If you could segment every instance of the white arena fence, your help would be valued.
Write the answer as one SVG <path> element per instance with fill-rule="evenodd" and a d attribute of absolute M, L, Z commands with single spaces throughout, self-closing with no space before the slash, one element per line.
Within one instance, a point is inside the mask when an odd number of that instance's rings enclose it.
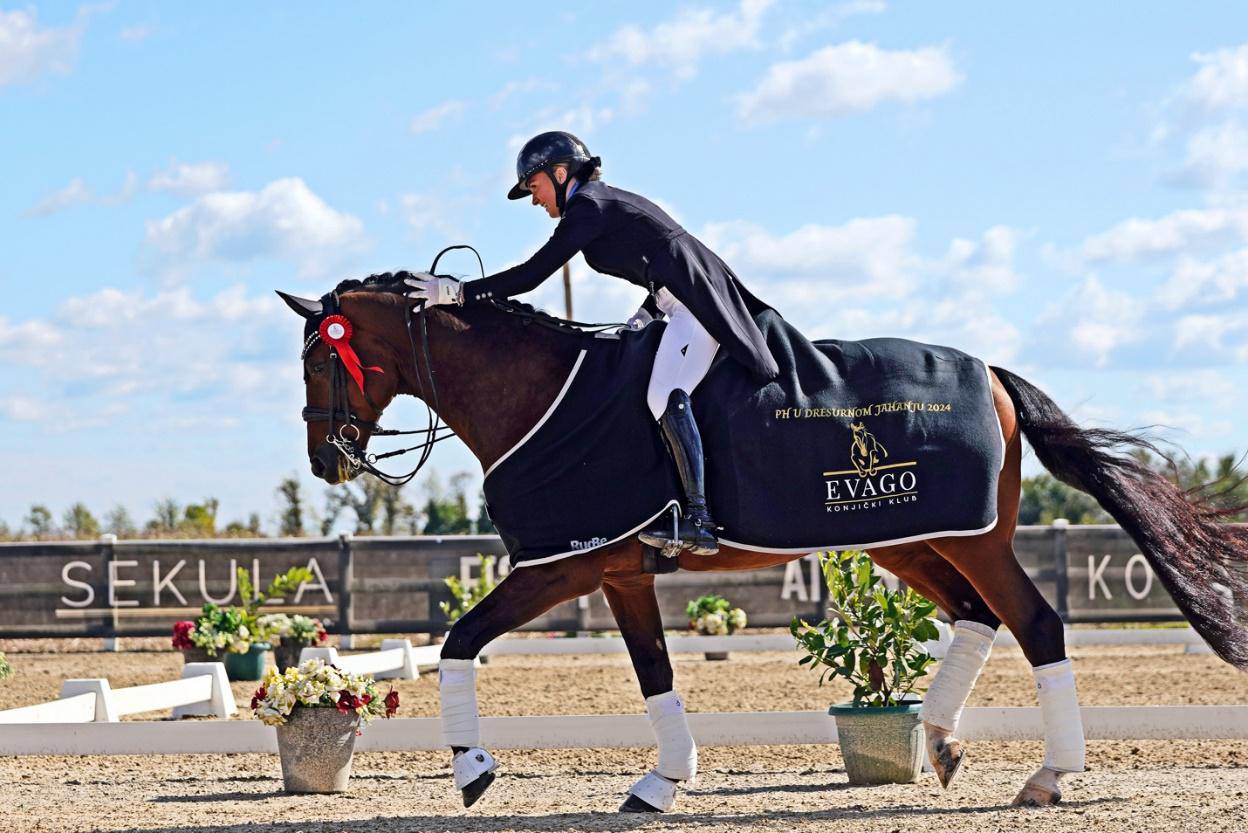
<path fill-rule="evenodd" d="M 58 727 L 45 724 L 117 723 L 121 717 L 153 711 L 171 709 L 173 719 L 189 716 L 205 715 L 225 719 L 237 712 L 223 662 L 187 663 L 179 680 L 115 689 L 111 688 L 108 679 L 71 679 L 63 682 L 60 699 L 40 704 L 0 711 L 0 724 L 11 724 L 0 730 L 0 737 L 8 736 L 13 730 L 12 724 L 41 724 L 32 728 L 37 732 L 56 732 Z"/>

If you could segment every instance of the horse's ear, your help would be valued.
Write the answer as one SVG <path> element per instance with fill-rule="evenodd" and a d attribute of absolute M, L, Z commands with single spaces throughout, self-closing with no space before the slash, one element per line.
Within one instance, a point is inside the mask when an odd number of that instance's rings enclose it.
<path fill-rule="evenodd" d="M 280 291 L 275 291 L 291 309 L 305 319 L 309 319 L 320 316 L 323 310 L 321 301 L 306 299 L 290 295 Z"/>

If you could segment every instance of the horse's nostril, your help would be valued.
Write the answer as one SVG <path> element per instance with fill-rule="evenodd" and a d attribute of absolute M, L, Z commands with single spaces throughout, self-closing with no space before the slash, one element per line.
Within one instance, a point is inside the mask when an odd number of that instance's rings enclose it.
<path fill-rule="evenodd" d="M 310 461 L 311 469 L 314 476 L 318 477 L 322 477 L 325 471 L 325 463 L 318 457 L 313 457 Z"/>

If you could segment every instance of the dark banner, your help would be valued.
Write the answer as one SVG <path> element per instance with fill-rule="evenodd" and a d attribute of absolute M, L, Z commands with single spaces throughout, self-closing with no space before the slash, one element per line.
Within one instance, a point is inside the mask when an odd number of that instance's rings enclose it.
<path fill-rule="evenodd" d="M 176 620 L 194 617 L 204 602 L 237 603 L 236 568 L 249 570 L 254 584 L 261 587 L 291 566 L 306 566 L 315 577 L 295 594 L 274 604 L 272 610 L 309 614 L 329 621 L 337 633 L 443 632 L 447 625 L 438 603 L 454 601 L 443 580 L 450 575 L 473 582 L 483 570 L 483 555 L 503 555 L 499 538 L 488 536 L 302 539 L 113 541 L 108 536 L 97 542 L 0 544 L 0 637 L 164 635 Z M 1066 526 L 1020 527 L 1014 540 L 1017 557 L 1046 598 L 1070 622 L 1115 622 L 1180 618 L 1177 610 L 1134 543 L 1117 526 Z M 707 593 L 719 593 L 746 610 L 752 625 L 786 626 L 794 615 L 821 616 L 825 596 L 815 557 L 809 555 L 790 564 L 747 573 L 680 573 L 658 576 L 659 598 L 667 627 L 685 627 L 685 602 Z M 537 630 L 585 630 L 613 628 L 614 622 L 600 593 L 556 608 L 527 627 Z M 501 578 L 504 559 L 499 558 L 495 573 Z"/>

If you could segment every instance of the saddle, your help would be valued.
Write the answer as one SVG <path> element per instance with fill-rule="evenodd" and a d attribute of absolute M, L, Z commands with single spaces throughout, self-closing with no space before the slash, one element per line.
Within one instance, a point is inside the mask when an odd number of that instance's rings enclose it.
<path fill-rule="evenodd" d="M 926 538 L 983 533 L 995 526 L 997 480 L 1004 461 L 1004 441 L 993 403 L 986 364 L 957 350 L 898 339 L 810 341 L 771 309 L 755 317 L 782 372 L 764 384 L 722 352 L 692 397 L 703 440 L 709 505 L 722 528 L 721 545 L 767 552 L 794 553 L 888 545 Z M 679 505 L 680 483 L 645 401 L 646 386 L 664 323 L 656 321 L 639 331 L 623 331 L 616 337 L 588 337 L 560 397 L 528 436 L 487 471 L 484 486 L 487 508 L 514 566 L 547 562 L 598 549 L 633 535 L 659 515 Z"/>

